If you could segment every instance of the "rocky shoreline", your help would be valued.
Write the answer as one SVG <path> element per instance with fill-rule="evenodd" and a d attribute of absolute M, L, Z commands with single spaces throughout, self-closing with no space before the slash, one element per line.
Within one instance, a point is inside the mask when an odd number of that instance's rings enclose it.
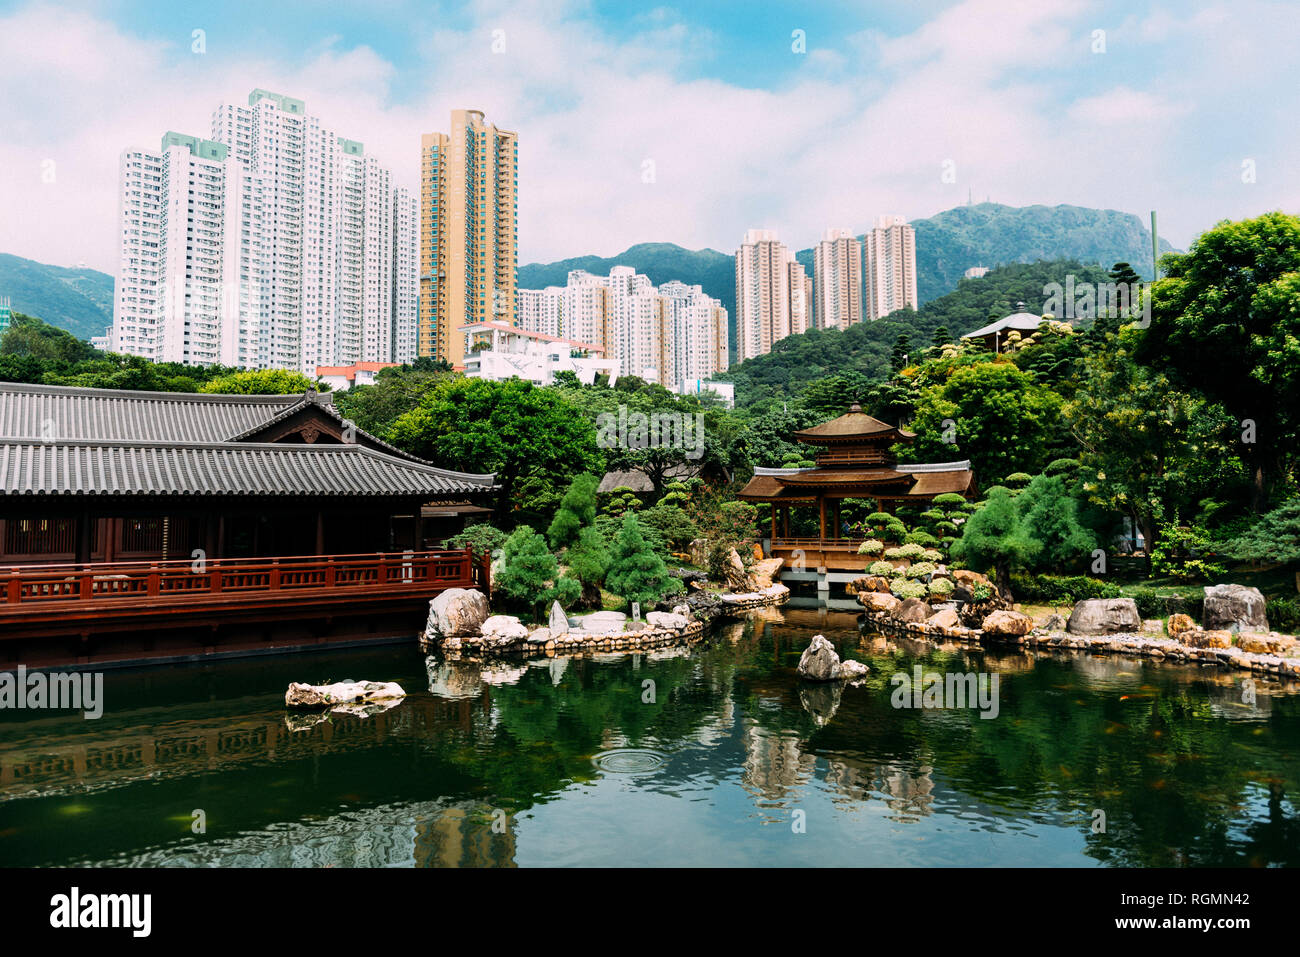
<path fill-rule="evenodd" d="M 1068 622 L 1054 614 L 1040 625 L 1021 612 L 1003 608 L 980 615 L 978 625 L 972 623 L 971 610 L 948 607 L 932 608 L 920 599 L 897 599 L 873 590 L 860 590 L 857 595 L 874 630 L 888 637 L 938 639 L 973 645 L 1009 645 L 1038 650 L 1086 651 L 1209 665 L 1291 678 L 1300 678 L 1300 639 L 1267 630 L 1267 623 L 1254 608 L 1255 598 L 1239 586 L 1213 586 L 1219 591 L 1210 596 L 1229 603 L 1227 612 L 1218 609 L 1212 623 L 1229 627 L 1204 629 L 1185 615 L 1172 615 L 1167 625 L 1159 620 L 1142 622 L 1131 599 L 1089 599 L 1076 604 Z M 849 584 L 851 592 L 865 580 Z"/>
<path fill-rule="evenodd" d="M 486 597 L 474 589 L 450 589 L 432 600 L 427 624 L 419 645 L 425 653 L 436 650 L 452 660 L 506 657 L 537 658 L 590 653 L 637 652 L 698 643 L 706 634 L 706 624 L 714 618 L 757 607 L 781 604 L 789 599 L 790 590 L 778 582 L 765 588 L 743 593 L 695 593 L 669 611 L 649 611 L 642 620 L 629 620 L 624 613 L 604 611 L 570 617 L 554 604 L 547 626 L 528 627 L 515 616 L 490 615 Z"/>

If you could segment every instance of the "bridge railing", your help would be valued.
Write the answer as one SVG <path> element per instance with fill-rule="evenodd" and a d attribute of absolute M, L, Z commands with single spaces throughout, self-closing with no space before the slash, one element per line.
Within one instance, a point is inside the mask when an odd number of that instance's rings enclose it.
<path fill-rule="evenodd" d="M 217 559 L 42 565 L 0 566 L 0 610 L 60 603 L 136 603 L 199 598 L 203 596 L 305 596 L 311 593 L 336 592 L 434 590 L 452 587 L 490 588 L 490 556 L 477 556 L 470 548 L 379 553 L 276 557 L 253 559 Z"/>

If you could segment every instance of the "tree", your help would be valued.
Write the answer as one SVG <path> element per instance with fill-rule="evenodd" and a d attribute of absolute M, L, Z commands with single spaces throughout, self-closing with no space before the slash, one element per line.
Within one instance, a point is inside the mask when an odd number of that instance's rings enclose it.
<path fill-rule="evenodd" d="M 1096 541 L 1092 533 L 1081 525 L 1078 518 L 1078 506 L 1060 477 L 1040 475 L 1032 479 L 1015 501 L 1019 518 L 1018 533 L 1025 545 L 1024 560 L 1026 567 L 1033 569 L 1046 568 L 1058 571 L 1076 565 L 1096 547 Z"/>
<path fill-rule="evenodd" d="M 900 333 L 896 339 L 891 354 L 890 366 L 893 371 L 897 372 L 904 368 L 909 362 L 909 350 L 910 336 L 905 333 Z"/>
<path fill-rule="evenodd" d="M 681 588 L 681 581 L 670 576 L 663 561 L 645 541 L 635 515 L 627 514 L 611 550 L 611 561 L 606 579 L 606 588 L 629 603 L 649 605 Z"/>
<path fill-rule="evenodd" d="M 1246 561 L 1256 564 L 1279 564 L 1288 565 L 1300 563 L 1300 497 L 1291 499 L 1266 514 L 1246 530 L 1223 545 L 1223 553 L 1240 561 Z"/>
<path fill-rule="evenodd" d="M 498 525 L 508 523 L 516 488 L 524 478 L 534 478 L 556 486 L 576 471 L 597 470 L 601 464 L 591 423 L 555 389 L 537 387 L 518 378 L 497 382 L 476 378 L 455 378 L 440 383 L 422 399 L 419 406 L 399 417 L 385 436 L 399 447 L 450 468 L 475 473 L 495 473 L 500 486 L 496 512 Z"/>
<path fill-rule="evenodd" d="M 304 393 L 309 390 L 329 391 L 329 387 L 296 371 L 285 369 L 262 369 L 233 372 L 210 380 L 201 387 L 200 392 L 215 394 L 278 395 Z"/>
<path fill-rule="evenodd" d="M 571 602 L 576 596 L 575 590 L 560 584 L 556 559 L 547 547 L 544 538 L 528 526 L 520 526 L 505 542 L 501 569 L 493 586 L 519 605 L 529 607 L 535 618 L 540 618 L 543 609 L 553 600 L 568 598 Z"/>
<path fill-rule="evenodd" d="M 1141 341 L 1137 359 L 1167 373 L 1183 388 L 1195 389 L 1221 404 L 1240 425 L 1240 450 L 1252 474 L 1252 510 L 1260 514 L 1266 507 L 1272 490 L 1295 456 L 1300 430 L 1300 217 L 1275 211 L 1253 219 L 1222 223 L 1198 237 L 1186 254 L 1166 254 L 1160 262 L 1166 273 L 1152 288 L 1151 323 Z"/>
<path fill-rule="evenodd" d="M 945 380 L 923 389 L 917 403 L 916 414 L 909 427 L 918 435 L 906 453 L 920 461 L 969 458 L 980 482 L 987 485 L 1017 471 L 1036 472 L 1061 448 L 1068 436 L 1060 416 L 1061 396 L 1009 361 L 999 358 L 956 367 Z"/>
<path fill-rule="evenodd" d="M 1131 346 L 1138 333 L 1126 331 L 1109 348 L 1092 350 L 1085 356 L 1075 397 L 1063 409 L 1064 418 L 1082 450 L 1079 470 L 1082 493 L 1093 503 L 1129 516 L 1145 538 L 1148 557 L 1158 542 L 1161 521 L 1218 489 L 1240 487 L 1243 466 L 1228 441 L 1233 424 L 1221 407 L 1197 394 L 1178 389 L 1167 375 L 1132 361 Z"/>
<path fill-rule="evenodd" d="M 337 394 L 335 400 L 339 413 L 354 422 L 358 428 L 376 435 L 386 432 L 401 415 L 417 407 L 424 396 L 440 383 L 454 377 L 450 369 L 442 371 L 424 366 L 417 364 L 386 368 L 379 371 L 374 384 L 357 386 Z M 419 357 L 426 361 L 430 357 Z"/>
<path fill-rule="evenodd" d="M 591 474 L 583 474 L 576 477 L 568 488 L 548 529 L 547 536 L 553 548 L 563 548 L 575 540 L 583 527 L 590 526 L 595 520 L 597 503 L 596 492 L 600 480 Z"/>
<path fill-rule="evenodd" d="M 568 549 L 565 555 L 567 567 L 566 574 L 581 584 L 581 602 L 587 607 L 601 607 L 601 585 L 605 582 L 611 562 L 611 555 L 604 538 L 595 526 L 585 526 L 579 533 L 577 539 Z"/>
<path fill-rule="evenodd" d="M 1019 533 L 1020 522 L 1015 502 L 1007 490 L 998 488 L 992 491 L 984 505 L 969 518 L 963 528 L 963 535 L 951 546 L 950 553 L 954 558 L 973 568 L 994 569 L 997 587 L 1004 599 L 1011 601 L 1010 572 L 1011 566 L 1023 564 L 1027 552 L 1026 543 Z"/>

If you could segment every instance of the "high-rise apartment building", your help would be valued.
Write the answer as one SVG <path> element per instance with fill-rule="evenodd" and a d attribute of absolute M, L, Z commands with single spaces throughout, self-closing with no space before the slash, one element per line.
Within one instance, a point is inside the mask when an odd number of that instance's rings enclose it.
<path fill-rule="evenodd" d="M 916 270 L 915 230 L 902 216 L 879 216 L 876 225 L 865 237 L 866 315 L 871 320 L 882 318 L 894 311 L 906 307 L 916 308 L 918 304 Z"/>
<path fill-rule="evenodd" d="M 821 240 L 814 248 L 814 262 L 813 279 L 815 299 L 815 323 L 817 328 L 824 329 L 834 328 L 843 329 L 862 320 L 862 253 L 861 244 L 849 229 L 828 229 Z"/>
<path fill-rule="evenodd" d="M 797 262 L 794 255 L 779 239 L 776 230 L 748 230 L 736 255 L 736 326 L 737 340 L 736 359 L 740 361 L 770 352 L 774 343 L 789 335 L 807 330 L 812 322 L 812 287 L 802 265 Z"/>
<path fill-rule="evenodd" d="M 304 101 L 256 89 L 245 104 L 221 104 L 212 116 L 210 141 L 168 132 L 158 152 L 128 149 L 121 155 L 120 260 L 111 342 L 114 349 L 162 361 L 291 369 L 313 376 L 318 366 L 393 360 L 400 341 L 415 339 L 414 300 L 400 316 L 395 264 L 406 249 L 407 300 L 413 295 L 416 223 L 409 204 L 403 216 L 388 171 L 357 142 L 340 137 L 307 111 Z"/>
<path fill-rule="evenodd" d="M 429 133 L 421 137 L 421 214 L 419 354 L 449 361 L 455 366 L 463 365 L 464 336 L 457 331 L 463 325 L 486 321 L 515 323 L 517 267 L 518 134 L 487 124 L 481 111 L 452 110 L 450 133 Z"/>
<path fill-rule="evenodd" d="M 708 296 L 701 287 L 672 281 L 655 288 L 649 278 L 630 267 L 614 266 L 608 276 L 596 276 L 580 269 L 569 272 L 566 287 L 548 287 L 542 290 L 518 290 L 519 328 L 601 347 L 605 358 L 619 360 L 623 372 L 677 389 L 687 379 L 706 378 L 728 367 L 728 313 L 718 300 Z"/>
<path fill-rule="evenodd" d="M 392 361 L 399 363 L 410 363 L 418 356 L 419 270 L 419 205 L 417 197 L 404 187 L 397 187 L 393 195 L 393 285 L 392 289 L 393 343 Z"/>

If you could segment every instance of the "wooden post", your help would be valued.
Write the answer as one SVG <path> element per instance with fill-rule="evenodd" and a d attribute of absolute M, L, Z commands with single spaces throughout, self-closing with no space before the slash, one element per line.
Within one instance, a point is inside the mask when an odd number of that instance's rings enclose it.
<path fill-rule="evenodd" d="M 777 508 L 775 503 L 770 503 L 771 513 L 771 541 L 775 542 L 777 538 Z"/>
<path fill-rule="evenodd" d="M 826 517 L 825 498 L 819 494 L 817 498 L 819 511 L 819 538 L 824 541 L 826 538 Z"/>

